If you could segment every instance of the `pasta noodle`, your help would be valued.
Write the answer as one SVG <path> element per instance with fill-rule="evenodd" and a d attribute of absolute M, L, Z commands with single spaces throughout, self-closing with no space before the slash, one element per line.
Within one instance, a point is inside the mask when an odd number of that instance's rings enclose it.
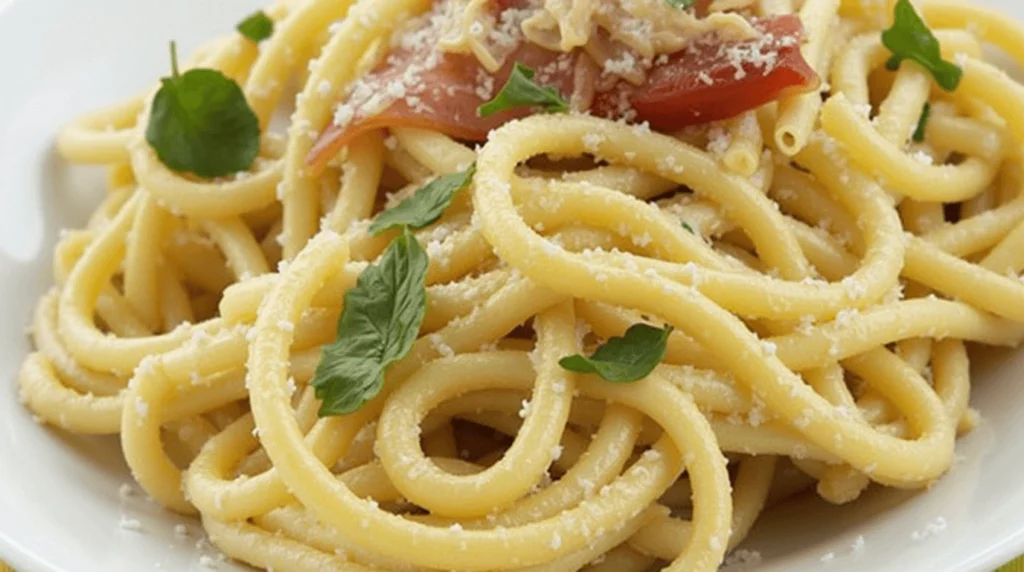
<path fill-rule="evenodd" d="M 737 549 L 768 505 L 809 488 L 835 505 L 853 502 L 869 487 L 926 488 L 952 467 L 956 437 L 971 430 L 982 413 L 971 410 L 968 342 L 1015 347 L 1024 339 L 1024 207 L 1019 149 L 1024 140 L 1024 87 L 984 56 L 983 43 L 996 44 L 1022 65 L 1021 24 L 963 0 L 923 0 L 920 13 L 962 78 L 951 90 L 928 68 L 896 54 L 881 35 L 906 3 L 772 0 L 702 3 L 690 10 L 662 1 L 301 0 L 276 3 L 263 14 L 273 30 L 259 47 L 242 32 L 202 46 L 182 69 L 213 69 L 240 88 L 260 132 L 249 168 L 208 178 L 172 169 L 150 133 L 161 120 L 156 89 L 82 116 L 60 131 L 57 148 L 68 161 L 107 166 L 109 191 L 83 229 L 63 232 L 54 253 L 54 288 L 41 296 L 31 327 L 34 346 L 17 377 L 24 405 L 45 422 L 75 433 L 117 435 L 135 481 L 165 508 L 199 518 L 211 541 L 228 556 L 259 568 L 281 570 L 711 570 L 750 553 Z M 423 251 L 422 318 L 399 318 L 409 346 L 375 365 L 380 384 L 348 410 L 332 402 L 326 374 L 358 312 L 380 333 L 390 327 L 359 305 L 361 291 L 413 276 L 413 262 L 384 278 L 377 275 L 404 243 Z M 662 334 L 649 369 L 626 380 L 575 370 L 567 361 L 630 343 L 638 325 Z M 697 91 L 713 86 L 729 116 L 700 118 L 700 97 L 681 94 L 644 108 L 650 83 Z M 514 97 L 493 83 L 502 76 L 535 99 L 496 120 L 462 104 Z M 447 185 L 454 186 L 429 219 L 382 230 L 377 226 Z M 778 68 L 793 72 L 787 89 L 768 87 Z M 276 132 L 272 116 L 290 112 L 286 133 Z M 686 69 L 686 54 L 701 54 L 698 67 Z M 300 83 L 293 105 L 286 86 Z M 344 376 L 363 366 L 342 363 Z"/>

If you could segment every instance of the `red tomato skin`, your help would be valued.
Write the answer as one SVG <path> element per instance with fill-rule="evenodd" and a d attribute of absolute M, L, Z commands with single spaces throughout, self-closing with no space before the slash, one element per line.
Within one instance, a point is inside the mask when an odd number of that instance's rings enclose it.
<path fill-rule="evenodd" d="M 788 15 L 756 21 L 754 26 L 764 34 L 757 39 L 740 42 L 723 42 L 713 33 L 657 63 L 649 70 L 647 83 L 638 87 L 621 81 L 609 91 L 598 93 L 590 110 L 595 116 L 648 122 L 656 130 L 670 132 L 689 126 L 732 117 L 788 94 L 809 91 L 818 88 L 819 78 L 801 55 L 800 46 L 803 29 L 797 16 Z M 477 109 L 485 101 L 471 89 L 447 90 L 445 86 L 472 86 L 482 69 L 473 56 L 445 53 L 441 64 L 422 79 L 432 88 L 421 96 L 431 111 L 426 113 L 412 109 L 404 100 L 398 100 L 378 115 L 361 119 L 345 126 L 329 125 L 319 137 L 306 160 L 317 172 L 333 156 L 363 133 L 374 129 L 396 127 L 416 127 L 435 130 L 452 137 L 470 141 L 485 141 L 490 131 L 513 119 L 529 115 L 533 110 L 521 108 L 505 111 L 487 118 L 478 116 Z M 555 86 L 565 97 L 572 88 L 572 66 L 551 66 L 556 60 L 567 56 L 524 42 L 494 77 L 495 93 L 506 81 L 515 61 L 537 69 L 548 66 L 546 85 Z M 371 73 L 370 79 L 383 85 L 405 71 L 401 63 L 417 58 L 417 54 L 404 53 L 393 59 L 399 66 L 383 66 Z M 757 59 L 742 62 L 732 55 L 738 50 L 758 55 Z"/>
<path fill-rule="evenodd" d="M 787 15 L 757 22 L 756 27 L 765 34 L 764 39 L 730 44 L 699 42 L 669 57 L 667 62 L 652 69 L 645 84 L 639 87 L 622 84 L 615 90 L 600 94 L 593 108 L 594 115 L 612 117 L 619 113 L 622 101 L 627 100 L 636 114 L 635 120 L 649 122 L 652 128 L 667 132 L 676 131 L 685 127 L 730 118 L 791 93 L 799 93 L 816 89 L 820 83 L 817 75 L 801 54 L 799 40 L 803 33 L 802 25 L 796 16 Z M 759 59 L 737 62 L 731 54 L 755 50 Z"/>

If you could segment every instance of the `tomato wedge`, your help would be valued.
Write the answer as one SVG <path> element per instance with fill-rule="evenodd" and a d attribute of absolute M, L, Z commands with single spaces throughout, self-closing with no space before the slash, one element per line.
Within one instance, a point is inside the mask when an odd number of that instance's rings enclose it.
<path fill-rule="evenodd" d="M 677 53 L 661 57 L 648 72 L 648 81 L 640 87 L 621 81 L 595 95 L 590 112 L 600 117 L 646 121 L 657 130 L 674 131 L 686 126 L 728 118 L 786 95 L 816 89 L 820 81 L 799 51 L 804 28 L 796 16 L 789 15 L 754 21 L 762 36 L 748 40 L 727 42 L 714 33 L 702 36 Z M 355 119 L 342 126 L 332 124 L 321 134 L 306 161 L 317 170 L 357 136 L 372 129 L 396 127 L 417 127 L 431 129 L 462 140 L 484 141 L 490 131 L 511 120 L 531 114 L 532 109 L 518 108 L 483 118 L 476 111 L 504 85 L 516 61 L 537 70 L 537 83 L 557 88 L 566 98 L 573 90 L 575 61 L 582 53 L 558 54 L 523 41 L 496 74 L 488 74 L 472 55 L 441 54 L 437 64 L 419 75 L 419 83 L 427 88 L 419 90 L 414 98 L 399 98 L 377 114 Z M 398 50 L 386 63 L 361 80 L 364 89 L 383 92 L 392 83 L 401 79 L 411 65 L 426 58 L 424 52 Z"/>

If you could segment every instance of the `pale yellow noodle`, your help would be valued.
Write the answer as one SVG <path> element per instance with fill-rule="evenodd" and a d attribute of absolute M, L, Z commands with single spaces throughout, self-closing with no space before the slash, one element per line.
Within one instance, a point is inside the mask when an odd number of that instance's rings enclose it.
<path fill-rule="evenodd" d="M 124 288 L 126 300 L 135 312 L 146 324 L 149 329 L 155 331 L 159 329 L 161 322 L 157 270 L 160 261 L 159 248 L 163 239 L 163 225 L 164 213 L 149 196 L 144 194 L 138 206 L 129 236 L 124 263 Z"/>
<path fill-rule="evenodd" d="M 275 31 L 259 45 L 234 32 L 202 46 L 182 68 L 215 68 L 239 84 L 261 127 L 260 153 L 248 169 L 210 180 L 164 166 L 146 138 L 155 87 L 70 122 L 57 136 L 57 151 L 72 162 L 104 165 L 108 190 L 83 229 L 63 232 L 54 247 L 54 287 L 40 297 L 30 328 L 34 347 L 17 372 L 18 395 L 39 422 L 82 434 L 117 435 L 131 474 L 151 498 L 171 510 L 198 516 L 212 543 L 227 556 L 260 569 L 425 572 L 438 569 L 546 571 L 715 571 L 744 540 L 765 508 L 806 488 L 835 505 L 853 502 L 872 484 L 909 489 L 927 488 L 953 466 L 955 439 L 976 426 L 967 342 L 1016 347 L 1024 338 L 1024 194 L 1019 148 L 1024 139 L 1024 87 L 986 59 L 981 42 L 993 44 L 1024 64 L 1023 25 L 990 9 L 957 0 L 924 0 L 919 7 L 947 57 L 965 70 L 959 89 L 946 93 L 912 60 L 891 74 L 880 32 L 891 24 L 892 0 L 762 0 L 746 3 L 761 18 L 798 12 L 806 33 L 800 52 L 821 77 L 822 88 L 674 134 L 577 113 L 538 114 L 494 128 L 478 145 L 429 129 L 405 126 L 364 131 L 321 168 L 308 157 L 337 108 L 413 29 L 441 16 L 442 4 L 419 0 L 306 0 L 267 7 Z M 369 233 L 370 220 L 440 177 L 475 165 L 477 173 L 434 223 L 410 230 L 428 255 L 423 323 L 409 353 L 385 369 L 380 390 L 353 414 L 319 417 L 321 347 L 334 340 L 350 293 L 400 232 Z M 593 349 L 639 323 L 672 327 L 661 362 L 635 383 L 615 383 L 562 368 L 561 358 Z M 456 36 L 505 28 L 477 0 L 443 6 L 462 14 Z M 597 0 L 545 5 L 551 29 L 583 30 L 571 19 L 597 9 Z M 496 47 L 474 39 L 470 50 L 446 35 L 440 46 L 497 69 Z M 922 142 L 912 139 L 925 105 L 932 107 Z M 286 134 L 274 133 L 280 114 L 289 114 Z"/>
<path fill-rule="evenodd" d="M 821 97 L 816 91 L 782 98 L 779 102 L 779 115 L 774 131 L 774 140 L 779 149 L 787 155 L 792 156 L 799 152 L 804 146 L 813 129 L 821 103 Z M 836 18 L 840 0 L 805 0 L 798 14 L 809 39 L 801 46 L 801 54 L 820 76 L 827 77 L 831 61 L 831 51 L 828 44 Z"/>

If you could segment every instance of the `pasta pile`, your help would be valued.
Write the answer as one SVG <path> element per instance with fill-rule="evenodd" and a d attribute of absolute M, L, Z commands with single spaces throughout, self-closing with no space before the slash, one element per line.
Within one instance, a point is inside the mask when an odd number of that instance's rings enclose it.
<path fill-rule="evenodd" d="M 259 123 L 261 144 L 249 169 L 213 179 L 171 170 L 147 141 L 152 91 L 80 117 L 59 134 L 59 150 L 71 162 L 105 165 L 110 189 L 85 228 L 63 233 L 54 254 L 55 287 L 39 301 L 31 331 L 36 349 L 23 362 L 18 381 L 25 406 L 47 423 L 75 433 L 118 435 L 133 476 L 149 495 L 172 511 L 198 515 L 215 546 L 231 557 L 259 568 L 279 570 L 715 570 L 742 541 L 764 508 L 809 488 L 831 503 L 851 503 L 869 486 L 925 488 L 951 468 L 956 437 L 974 427 L 967 342 L 1015 347 L 1024 335 L 1024 163 L 1024 88 L 983 57 L 983 44 L 993 44 L 1024 65 L 1024 25 L 961 0 L 925 0 L 916 7 L 962 75 L 953 91 L 938 86 L 931 71 L 907 59 L 894 70 L 880 33 L 892 24 L 895 3 L 860 0 L 764 0 L 739 6 L 761 17 L 795 13 L 805 28 L 800 53 L 822 80 L 816 90 L 789 94 L 731 118 L 664 134 L 639 121 L 617 121 L 579 112 L 537 113 L 499 125 L 477 146 L 420 125 L 369 129 L 318 168 L 309 157 L 353 85 L 386 58 L 394 31 L 436 6 L 427 0 L 307 0 L 268 7 L 274 33 L 260 45 L 237 33 L 198 49 L 187 67 L 217 70 L 238 84 Z M 427 253 L 423 324 L 408 321 L 411 349 L 381 366 L 382 388 L 340 414 L 324 414 L 318 367 L 342 329 L 344 304 L 401 240 Z M 664 332 L 664 355 L 642 379 L 618 382 L 568 370 L 560 362 L 630 338 L 637 323 Z M 371 233 L 370 222 L 432 181 L 468 172 L 472 180 L 431 225 Z M 274 112 L 291 108 L 295 84 L 300 86 L 285 135 L 269 129 Z"/>

